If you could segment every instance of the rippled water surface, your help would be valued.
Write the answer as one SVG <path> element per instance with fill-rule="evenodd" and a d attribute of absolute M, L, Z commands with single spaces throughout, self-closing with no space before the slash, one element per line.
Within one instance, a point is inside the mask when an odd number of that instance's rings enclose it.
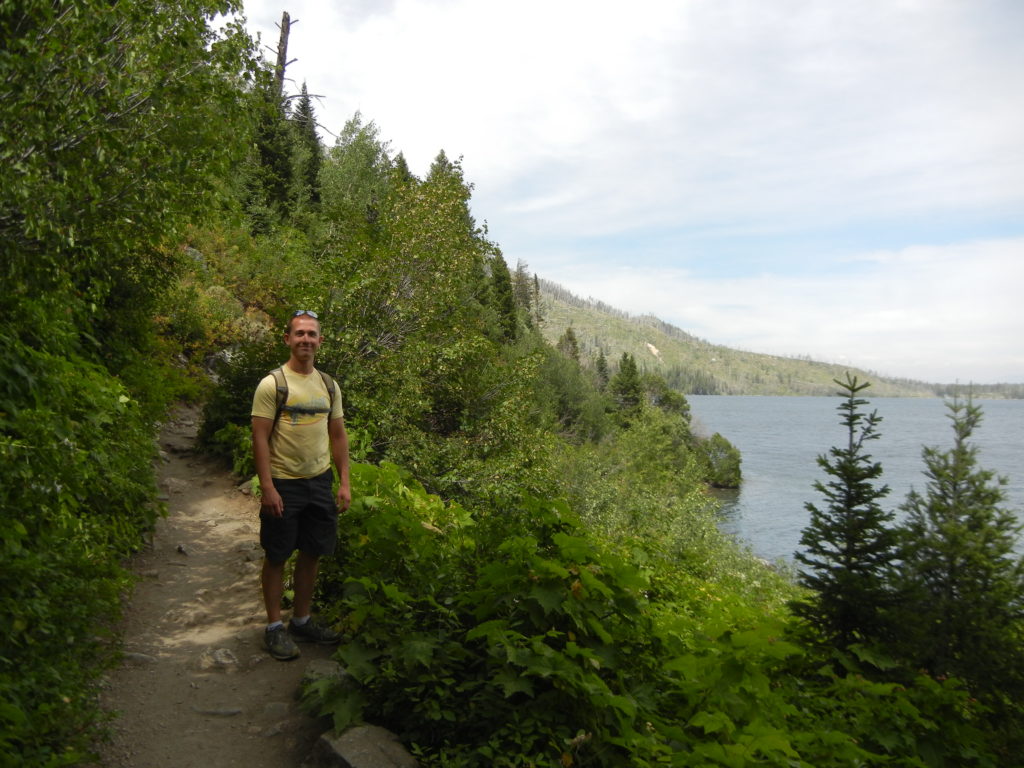
<path fill-rule="evenodd" d="M 825 473 L 816 465 L 816 456 L 846 442 L 846 433 L 837 410 L 841 397 L 725 397 L 690 395 L 689 399 L 694 427 L 703 433 L 720 432 L 742 451 L 743 487 L 737 492 L 722 492 L 722 526 L 750 545 L 755 553 L 768 559 L 791 558 L 809 517 L 803 505 L 808 501 L 822 507 L 823 499 L 811 486 L 815 480 L 826 481 Z M 904 398 L 868 398 L 867 412 L 874 408 L 883 419 L 879 428 L 881 438 L 868 444 L 868 453 L 884 467 L 883 481 L 893 489 L 882 505 L 895 510 L 912 487 L 923 492 L 925 483 L 921 450 L 925 444 L 944 450 L 952 446 L 953 434 L 945 402 L 939 399 Z M 979 465 L 1009 478 L 1007 506 L 1024 519 L 1024 400 L 977 400 L 985 415 L 972 440 L 979 448 Z"/>

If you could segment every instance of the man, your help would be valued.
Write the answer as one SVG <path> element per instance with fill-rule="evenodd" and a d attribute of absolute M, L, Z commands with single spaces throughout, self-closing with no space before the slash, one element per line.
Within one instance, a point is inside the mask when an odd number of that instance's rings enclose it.
<path fill-rule="evenodd" d="M 280 660 L 295 659 L 300 653 L 293 639 L 324 644 L 338 643 L 339 635 L 311 619 L 312 599 L 321 556 L 332 554 L 337 541 L 337 514 L 348 509 L 351 500 L 347 441 L 340 393 L 335 386 L 333 398 L 326 382 L 313 365 L 322 340 L 316 313 L 298 309 L 289 320 L 284 340 L 290 351 L 290 358 L 281 368 L 288 393 L 282 412 L 278 413 L 278 384 L 273 373 L 263 378 L 256 389 L 252 409 L 253 454 L 262 494 L 260 542 L 265 551 L 261 581 L 268 622 L 263 643 L 273 657 Z M 286 628 L 281 617 L 285 563 L 297 548 L 298 554 L 294 570 L 294 597 L 292 617 Z M 341 481 L 336 494 L 332 494 L 332 459 Z"/>

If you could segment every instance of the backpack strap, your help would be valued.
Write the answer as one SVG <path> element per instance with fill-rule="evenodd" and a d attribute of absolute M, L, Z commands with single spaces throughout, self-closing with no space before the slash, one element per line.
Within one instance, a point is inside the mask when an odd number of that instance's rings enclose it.
<path fill-rule="evenodd" d="M 328 416 L 328 422 L 330 419 L 330 412 L 333 412 L 333 404 L 335 399 L 336 387 L 334 380 L 330 375 L 316 368 L 324 383 L 329 395 L 329 406 L 330 410 Z"/>
<path fill-rule="evenodd" d="M 288 385 L 283 371 L 283 367 L 279 367 L 271 372 L 274 378 L 276 387 L 276 408 L 270 435 L 273 436 L 287 401 L 288 395 Z"/>

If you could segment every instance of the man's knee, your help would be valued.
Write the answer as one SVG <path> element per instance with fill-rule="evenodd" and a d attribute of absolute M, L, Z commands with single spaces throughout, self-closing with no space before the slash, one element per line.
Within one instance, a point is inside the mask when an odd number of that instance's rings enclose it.
<path fill-rule="evenodd" d="M 286 561 L 273 561 L 265 557 L 263 561 L 262 574 L 265 581 L 268 578 L 283 578 Z"/>
<path fill-rule="evenodd" d="M 304 564 L 317 564 L 321 558 L 320 554 L 311 553 L 300 549 L 297 555 L 297 562 L 300 562 Z"/>

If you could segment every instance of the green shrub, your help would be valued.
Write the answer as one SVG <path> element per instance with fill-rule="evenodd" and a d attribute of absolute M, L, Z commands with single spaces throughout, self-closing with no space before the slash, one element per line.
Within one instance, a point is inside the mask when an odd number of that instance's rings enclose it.
<path fill-rule="evenodd" d="M 234 453 L 225 453 L 223 440 L 215 437 L 227 424 L 243 427 L 251 423 L 252 402 L 257 385 L 262 378 L 275 368 L 279 367 L 287 356 L 282 354 L 282 345 L 279 338 L 268 334 L 258 341 L 248 344 L 226 357 L 221 357 L 214 372 L 218 380 L 217 386 L 204 406 L 203 417 L 198 436 L 200 444 L 234 462 Z"/>
<path fill-rule="evenodd" d="M 253 456 L 251 427 L 231 423 L 227 423 L 211 436 L 208 447 L 211 453 L 221 456 L 230 462 L 233 473 L 240 477 L 252 477 L 255 473 L 255 465 Z"/>
<path fill-rule="evenodd" d="M 694 449 L 700 463 L 704 469 L 703 478 L 710 486 L 718 488 L 739 488 L 742 477 L 740 452 L 724 437 L 716 432 L 711 437 L 696 441 Z"/>
<path fill-rule="evenodd" d="M 318 688 L 311 693 L 320 711 L 332 715 L 338 728 L 363 716 L 389 724 L 429 754 L 447 754 L 449 760 L 505 765 L 552 762 L 576 750 L 587 753 L 596 741 L 620 759 L 650 749 L 651 736 L 638 719 L 637 695 L 643 695 L 643 680 L 623 678 L 624 648 L 613 643 L 613 633 L 642 645 L 646 621 L 639 609 L 645 579 L 640 572 L 581 537 L 577 522 L 564 505 L 528 499 L 492 515 L 476 517 L 427 493 L 398 467 L 358 465 L 351 468 L 356 494 L 336 566 L 324 565 L 325 591 L 335 598 L 332 610 L 352 637 L 338 652 L 359 688 Z M 581 733 L 599 734 L 599 739 L 579 738 Z"/>
<path fill-rule="evenodd" d="M 954 681 L 875 682 L 859 672 L 871 665 L 853 658 L 847 675 L 787 639 L 788 618 L 784 612 L 703 579 L 658 554 L 618 542 L 614 551 L 583 529 L 564 503 L 526 498 L 475 514 L 425 492 L 409 473 L 393 465 L 353 465 L 354 503 L 346 518 L 338 553 L 322 565 L 324 613 L 347 634 L 336 655 L 350 673 L 345 680 L 314 683 L 305 693 L 308 706 L 332 717 L 338 729 L 364 719 L 393 728 L 411 746 L 424 766 L 742 766 L 995 765 L 985 748 L 979 708 Z"/>
<path fill-rule="evenodd" d="M 62 765 L 76 761 L 92 736 L 89 729 L 98 715 L 92 694 L 96 672 L 113 659 L 108 628 L 119 613 L 121 593 L 128 581 L 119 561 L 139 544 L 141 532 L 151 527 L 158 512 L 152 466 L 156 447 L 141 408 L 104 369 L 76 358 L 52 355 L 4 336 L 0 339 L 0 485 L 0 615 L 0 744 L 25 765 Z"/>

